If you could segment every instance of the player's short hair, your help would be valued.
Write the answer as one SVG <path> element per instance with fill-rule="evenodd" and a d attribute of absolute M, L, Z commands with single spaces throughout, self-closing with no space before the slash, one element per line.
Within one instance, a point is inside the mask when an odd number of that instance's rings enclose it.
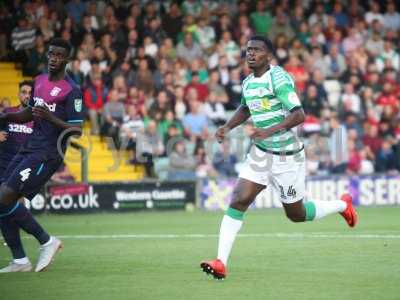
<path fill-rule="evenodd" d="M 33 90 L 33 81 L 29 80 L 23 80 L 25 81 L 21 81 L 19 84 L 19 88 L 21 88 L 23 86 L 30 86 Z"/>
<path fill-rule="evenodd" d="M 248 40 L 254 40 L 263 42 L 267 49 L 271 54 L 275 54 L 275 50 L 273 44 L 270 39 L 264 36 L 258 35 L 254 35 Z"/>
<path fill-rule="evenodd" d="M 67 51 L 68 57 L 70 56 L 72 48 L 69 42 L 61 38 L 54 38 L 50 40 L 49 45 L 50 46 L 60 47 L 65 49 Z"/>

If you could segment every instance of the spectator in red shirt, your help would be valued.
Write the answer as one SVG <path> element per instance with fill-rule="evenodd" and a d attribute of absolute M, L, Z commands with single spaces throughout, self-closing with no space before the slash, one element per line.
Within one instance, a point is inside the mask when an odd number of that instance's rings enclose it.
<path fill-rule="evenodd" d="M 378 97 L 377 100 L 377 104 L 383 108 L 386 106 L 388 106 L 392 107 L 393 112 L 397 114 L 399 107 L 399 100 L 396 96 L 394 92 L 393 84 L 389 81 L 388 81 L 383 84 L 383 89 L 381 93 Z"/>
<path fill-rule="evenodd" d="M 99 120 L 102 113 L 103 107 L 107 97 L 108 91 L 103 82 L 100 73 L 98 74 L 94 74 L 91 79 L 87 87 L 84 91 L 83 95 L 85 106 L 87 109 L 87 113 L 89 117 L 91 124 L 91 134 L 98 135 L 100 130 L 99 125 Z"/>
<path fill-rule="evenodd" d="M 325 28 L 324 29 L 324 34 L 327 40 L 328 41 L 332 41 L 333 38 L 337 30 L 341 30 L 337 27 L 336 20 L 334 16 L 328 16 L 327 19 L 327 24 Z"/>
<path fill-rule="evenodd" d="M 369 125 L 368 127 L 367 125 L 367 131 L 365 135 L 363 136 L 362 141 L 365 146 L 369 146 L 369 147 L 375 155 L 378 153 L 382 146 L 382 139 L 378 134 L 378 127 L 373 125 Z"/>
<path fill-rule="evenodd" d="M 292 75 L 296 84 L 296 87 L 299 93 L 303 93 L 305 91 L 306 85 L 307 82 L 309 77 L 308 74 L 305 69 L 300 63 L 300 61 L 298 57 L 294 55 L 291 55 L 288 62 L 285 67 L 286 71 Z"/>
<path fill-rule="evenodd" d="M 359 149 L 357 149 L 354 141 L 349 139 L 348 144 L 349 156 L 349 160 L 347 166 L 347 173 L 350 174 L 357 174 L 359 171 L 361 167 L 361 163 L 362 159 Z"/>
<path fill-rule="evenodd" d="M 136 107 L 138 112 L 142 117 L 147 116 L 147 111 L 145 105 L 145 99 L 144 92 L 136 87 L 137 86 L 134 86 L 130 87 L 128 92 L 128 96 L 125 102 L 126 107 L 127 107 L 132 105 Z"/>
<path fill-rule="evenodd" d="M 209 93 L 208 88 L 209 87 L 205 84 L 200 83 L 200 78 L 198 72 L 192 72 L 192 80 L 185 88 L 185 96 L 190 88 L 195 88 L 197 91 L 198 96 L 198 100 L 203 103 L 204 103 L 207 98 Z"/>

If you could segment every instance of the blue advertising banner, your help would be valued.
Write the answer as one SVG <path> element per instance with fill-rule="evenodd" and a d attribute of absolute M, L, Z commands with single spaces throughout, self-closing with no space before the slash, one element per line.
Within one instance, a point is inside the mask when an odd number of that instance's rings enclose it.
<path fill-rule="evenodd" d="M 322 176 L 308 177 L 306 181 L 306 198 L 328 201 L 340 198 L 343 193 L 348 192 L 353 196 L 355 205 L 366 206 L 400 205 L 400 176 L 396 175 L 392 176 L 388 175 L 372 175 L 370 176 Z M 237 179 L 221 179 L 219 180 L 207 180 L 203 181 L 200 191 L 200 204 L 203 209 L 212 210 L 226 209 L 230 202 L 231 196 L 236 180 Z M 279 195 L 268 187 L 256 198 L 251 208 L 269 208 L 282 206 L 279 200 Z"/>

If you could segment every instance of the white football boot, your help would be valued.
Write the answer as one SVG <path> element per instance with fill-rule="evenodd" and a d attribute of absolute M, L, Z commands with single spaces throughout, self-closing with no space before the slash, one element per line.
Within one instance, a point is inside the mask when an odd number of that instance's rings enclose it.
<path fill-rule="evenodd" d="M 47 246 L 46 244 L 41 246 L 40 248 L 40 252 L 39 257 L 36 268 L 35 267 L 35 272 L 40 272 L 45 270 L 51 263 L 54 258 L 55 254 L 63 247 L 63 245 L 61 241 L 55 237 L 51 237 L 51 241 L 50 241 Z"/>
<path fill-rule="evenodd" d="M 32 264 L 29 262 L 25 264 L 18 264 L 13 261 L 8 265 L 8 266 L 1 269 L 0 268 L 0 273 L 4 273 L 19 272 L 30 272 L 32 269 Z"/>

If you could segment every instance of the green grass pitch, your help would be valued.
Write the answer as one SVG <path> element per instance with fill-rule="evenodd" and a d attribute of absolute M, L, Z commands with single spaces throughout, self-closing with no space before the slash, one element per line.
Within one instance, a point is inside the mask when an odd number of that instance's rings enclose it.
<path fill-rule="evenodd" d="M 340 216 L 331 216 L 315 223 L 298 224 L 290 223 L 279 209 L 248 212 L 245 217 L 245 223 L 233 249 L 229 265 L 228 279 L 221 281 L 216 281 L 202 273 L 199 266 L 200 260 L 212 258 L 216 255 L 217 235 L 222 213 L 196 212 L 154 212 L 61 216 L 50 215 L 38 217 L 39 221 L 53 234 L 61 236 L 65 246 L 47 272 L 37 273 L 0 274 L 0 299 L 8 300 L 27 299 L 93 299 L 97 300 L 106 299 L 230 299 L 363 299 L 400 299 L 400 207 L 359 208 L 360 223 L 356 229 L 349 229 Z M 37 242 L 24 236 L 24 242 L 31 261 L 35 264 L 38 254 Z M 8 264 L 9 253 L 7 248 L 0 244 L 0 266 Z"/>

